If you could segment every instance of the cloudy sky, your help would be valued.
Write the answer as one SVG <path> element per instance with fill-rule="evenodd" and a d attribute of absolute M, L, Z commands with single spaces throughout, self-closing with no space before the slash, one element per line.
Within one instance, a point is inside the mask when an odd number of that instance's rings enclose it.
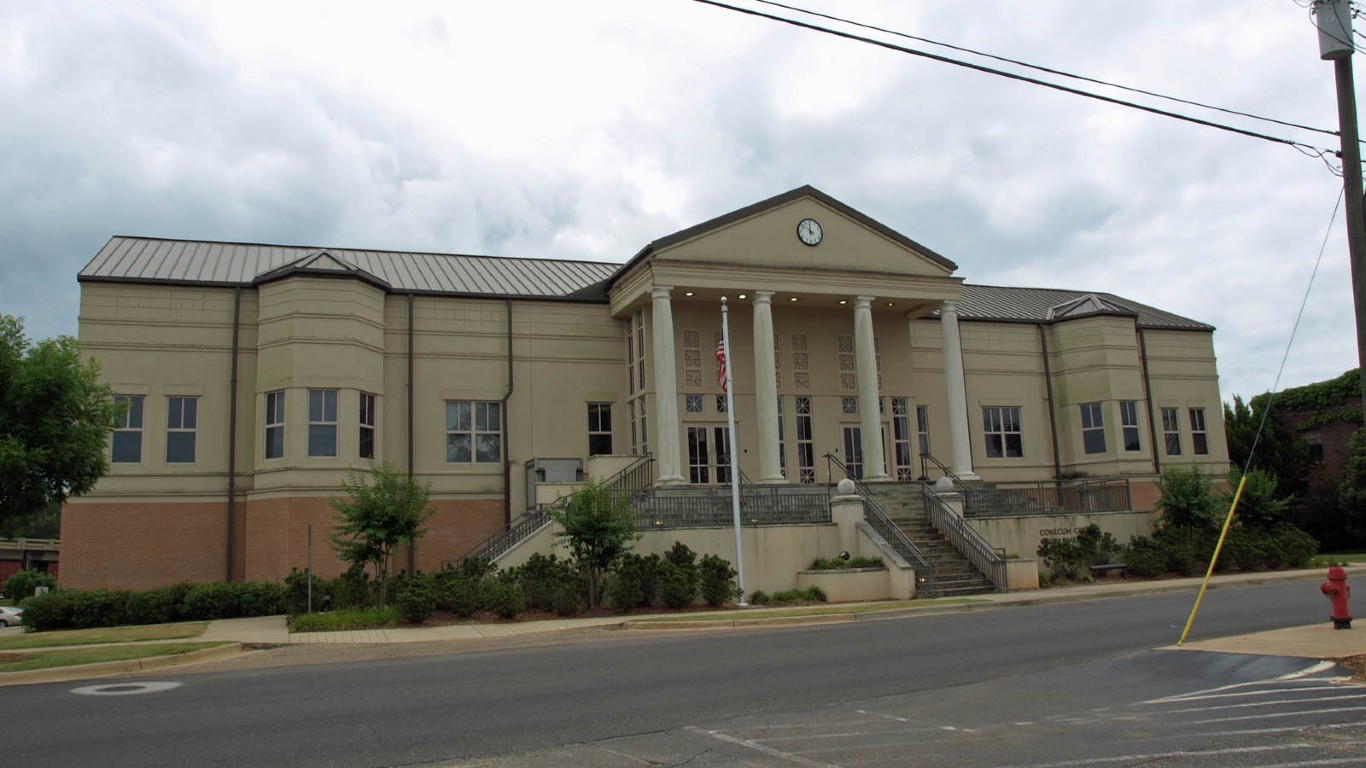
<path fill-rule="evenodd" d="M 1143 113 L 687 0 L 501 0 L 497 2 L 0 2 L 0 312 L 25 316 L 32 337 L 77 332 L 78 270 L 115 234 L 306 245 L 625 261 L 648 241 L 808 182 L 955 261 L 968 282 L 1113 292 L 1215 325 L 1224 397 L 1269 390 L 1325 236 L 1327 249 L 1281 386 L 1333 377 L 1357 364 L 1344 222 L 1331 220 L 1342 182 L 1323 161 L 1288 146 Z M 1086 0 L 788 0 L 792 5 L 1052 68 L 1312 127 L 1337 128 L 1333 65 L 1319 59 L 1316 31 L 1302 0 L 1145 0 L 1139 3 Z M 1318 147 L 1336 148 L 1335 137 L 1104 89 L 1110 94 Z M 1021 69 L 866 30 L 879 39 L 1016 71 Z M 735 5 L 860 31 L 748 0 Z"/>

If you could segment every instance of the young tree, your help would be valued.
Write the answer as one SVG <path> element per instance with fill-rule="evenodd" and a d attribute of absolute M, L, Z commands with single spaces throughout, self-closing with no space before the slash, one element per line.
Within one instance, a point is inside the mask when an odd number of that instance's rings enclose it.
<path fill-rule="evenodd" d="M 402 543 L 410 544 L 424 533 L 421 526 L 432 513 L 426 508 L 431 486 L 422 486 L 400 474 L 396 468 L 387 463 L 372 467 L 369 476 L 371 483 L 367 483 L 367 473 L 355 470 L 349 471 L 343 485 L 349 499 L 330 498 L 330 504 L 337 510 L 336 525 L 331 539 L 340 558 L 357 566 L 374 565 L 381 606 L 387 603 L 387 577 L 394 548 Z"/>
<path fill-rule="evenodd" d="M 31 515 L 91 490 L 108 469 L 107 440 L 117 411 L 110 388 L 99 383 L 97 362 L 82 362 L 77 341 L 67 336 L 31 343 L 25 335 L 21 318 L 0 314 L 0 521 Z"/>
<path fill-rule="evenodd" d="M 568 542 L 569 549 L 580 566 L 584 568 L 588 579 L 588 601 L 591 608 L 600 607 L 603 588 L 603 576 L 630 547 L 637 538 L 635 514 L 623 496 L 614 493 L 603 483 L 590 479 L 578 490 L 573 493 L 564 506 L 550 509 L 547 515 L 564 529 L 558 536 Z"/>
<path fill-rule="evenodd" d="M 1234 395 L 1232 405 L 1224 403 L 1225 427 L 1231 465 L 1240 470 L 1247 465 L 1255 439 L 1257 452 L 1252 462 L 1252 469 L 1260 469 L 1270 473 L 1278 489 L 1289 496 L 1300 495 L 1305 489 L 1305 472 L 1308 465 L 1308 448 L 1306 444 L 1291 437 L 1290 432 L 1274 418 L 1262 419 L 1271 397 L 1265 394 L 1253 398 L 1250 404 L 1245 403 L 1240 396 Z M 1280 410 L 1283 403 L 1275 401 L 1275 409 Z M 1258 438 L 1259 426 L 1262 432 Z"/>
<path fill-rule="evenodd" d="M 1211 481 L 1195 467 L 1172 467 L 1164 470 L 1158 481 L 1158 487 L 1161 495 L 1155 506 L 1163 515 L 1162 524 L 1200 530 L 1213 529 L 1222 524 L 1222 518 L 1217 517 Z"/>

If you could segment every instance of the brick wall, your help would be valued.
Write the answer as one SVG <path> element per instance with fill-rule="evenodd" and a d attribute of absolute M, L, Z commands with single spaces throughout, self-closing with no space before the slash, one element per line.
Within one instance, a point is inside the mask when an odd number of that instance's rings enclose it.
<path fill-rule="evenodd" d="M 143 589 L 183 582 L 201 583 L 223 581 L 226 569 L 226 503 L 101 503 L 79 502 L 66 505 L 62 511 L 61 534 L 62 546 L 59 582 L 66 588 L 89 589 L 102 588 Z"/>

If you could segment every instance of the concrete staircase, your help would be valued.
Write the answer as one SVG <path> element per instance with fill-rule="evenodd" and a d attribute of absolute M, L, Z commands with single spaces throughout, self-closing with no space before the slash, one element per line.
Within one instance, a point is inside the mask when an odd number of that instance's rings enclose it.
<path fill-rule="evenodd" d="M 920 484 L 876 483 L 866 485 L 871 499 L 923 554 L 933 569 L 933 578 L 924 586 L 924 592 L 933 597 L 949 597 L 993 593 L 997 591 L 994 584 L 933 527 L 925 513 Z"/>

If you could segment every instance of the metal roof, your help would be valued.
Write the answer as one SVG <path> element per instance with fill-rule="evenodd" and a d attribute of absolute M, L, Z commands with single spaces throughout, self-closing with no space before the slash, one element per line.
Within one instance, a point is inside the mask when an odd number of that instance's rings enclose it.
<path fill-rule="evenodd" d="M 394 292 L 430 294 L 562 299 L 606 303 L 608 281 L 630 265 L 583 261 L 284 246 L 114 236 L 79 274 L 80 281 L 95 281 L 232 286 L 257 284 L 296 274 L 357 277 Z M 1054 289 L 1004 287 L 963 284 L 958 309 L 961 320 L 1039 323 L 1096 314 L 1132 315 L 1141 328 L 1212 331 L 1214 327 L 1108 293 Z"/>
<path fill-rule="evenodd" d="M 114 236 L 78 275 L 80 281 L 111 281 L 166 284 L 250 285 L 264 279 L 299 273 L 368 276 L 398 292 L 538 298 L 568 298 L 606 301 L 605 282 L 621 265 L 612 263 L 426 253 L 304 247 Z"/>
<path fill-rule="evenodd" d="M 1104 314 L 1137 316 L 1136 323 L 1140 328 L 1214 331 L 1212 326 L 1108 293 L 1055 289 L 1006 287 L 964 284 L 957 306 L 960 320 L 991 320 L 1011 322 L 1052 322 L 1086 315 Z M 1095 307 L 1095 311 L 1077 312 L 1080 306 L 1089 303 Z"/>

